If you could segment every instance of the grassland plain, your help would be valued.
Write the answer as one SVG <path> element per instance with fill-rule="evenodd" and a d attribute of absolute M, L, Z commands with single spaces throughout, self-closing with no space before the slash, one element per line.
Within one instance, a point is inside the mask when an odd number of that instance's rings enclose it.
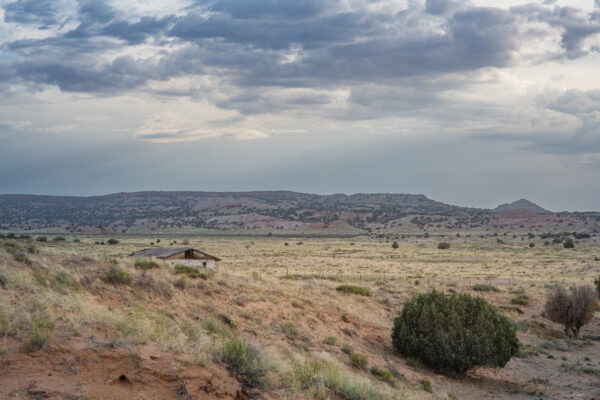
<path fill-rule="evenodd" d="M 600 247 L 597 237 L 578 242 L 573 250 L 558 244 L 544 245 L 544 240 L 508 235 L 501 244 L 495 237 L 366 238 L 184 237 L 112 236 L 120 241 L 118 245 L 100 245 L 111 237 L 65 236 L 66 241 L 0 240 L 0 319 L 3 338 L 0 360 L 5 367 L 0 379 L 0 396 L 19 399 L 34 396 L 85 398 L 253 398 L 442 399 L 573 398 L 589 399 L 600 396 L 600 317 L 583 328 L 582 340 L 567 340 L 561 328 L 541 316 L 547 291 L 555 285 L 591 284 L 600 273 Z M 519 354 L 500 370 L 478 369 L 463 377 L 445 377 L 395 354 L 390 343 L 393 319 L 411 295 L 432 289 L 472 293 L 484 297 L 515 322 L 522 345 Z M 167 247 L 192 246 L 223 258 L 214 274 L 188 274 L 164 265 L 146 270 L 137 268 L 127 254 L 153 244 Z M 341 284 L 368 288 L 371 297 L 336 290 Z M 437 249 L 441 241 L 450 243 L 450 249 Z M 528 300 L 517 305 L 512 300 L 516 297 Z M 398 240 L 397 250 L 390 245 Z"/>

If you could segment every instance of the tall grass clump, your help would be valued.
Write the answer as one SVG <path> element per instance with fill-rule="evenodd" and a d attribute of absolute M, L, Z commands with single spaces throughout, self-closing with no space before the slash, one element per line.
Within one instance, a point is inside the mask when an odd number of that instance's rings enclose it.
<path fill-rule="evenodd" d="M 252 347 L 244 341 L 241 337 L 234 335 L 225 341 L 221 350 L 221 360 L 225 363 L 236 373 L 244 377 L 248 385 L 260 387 L 266 385 L 267 381 L 266 375 L 268 370 L 267 366 L 260 353 L 257 349 Z"/>
<path fill-rule="evenodd" d="M 364 296 L 371 296 L 371 294 L 370 289 L 352 285 L 341 285 L 336 288 L 336 290 L 345 293 L 356 294 Z"/>
<path fill-rule="evenodd" d="M 488 284 L 476 284 L 473 286 L 473 290 L 478 291 L 493 291 L 497 292 L 500 290 L 496 287 Z"/>
<path fill-rule="evenodd" d="M 28 311 L 22 310 L 19 312 L 18 319 L 15 323 L 14 329 L 16 333 L 23 333 L 23 342 L 22 346 L 24 351 L 30 353 L 38 350 L 42 348 L 50 341 L 50 337 L 55 325 L 53 316 L 47 308 L 42 304 L 34 303 Z"/>
<path fill-rule="evenodd" d="M 135 268 L 142 270 L 147 270 L 159 267 L 158 263 L 152 260 L 146 259 L 142 259 L 140 260 L 136 260 L 134 264 Z"/>
<path fill-rule="evenodd" d="M 403 398 L 393 394 L 387 389 L 345 369 L 327 355 L 323 354 L 321 359 L 298 359 L 293 362 L 290 369 L 282 375 L 282 383 L 287 387 L 296 391 L 306 391 L 311 398 L 326 398 L 326 393 L 323 388 L 329 388 L 338 398 L 354 400 L 387 400 Z M 387 380 L 387 374 L 381 374 L 385 379 L 380 377 L 380 370 L 378 369 L 373 374 L 380 379 Z"/>
<path fill-rule="evenodd" d="M 323 384 L 335 393 L 341 398 L 355 400 L 389 400 L 398 398 L 387 391 L 377 386 L 367 379 L 343 370 L 335 363 L 330 361 L 324 363 L 321 375 Z"/>
<path fill-rule="evenodd" d="M 119 284 L 126 285 L 131 284 L 132 280 L 131 276 L 127 272 L 120 269 L 116 267 L 111 267 L 106 274 L 104 278 L 105 282 L 115 285 Z"/>
<path fill-rule="evenodd" d="M 197 268 L 181 264 L 176 264 L 174 268 L 175 273 L 178 274 L 184 274 L 193 279 L 198 278 L 200 278 L 206 280 L 210 277 L 210 274 L 206 272 L 202 272 Z"/>
<path fill-rule="evenodd" d="M 456 294 L 449 295 L 433 290 L 432 292 L 415 296 L 406 303 L 400 315 L 395 319 L 392 334 L 394 348 L 404 356 L 414 358 L 426 365 L 442 373 L 463 373 L 478 366 L 503 367 L 518 350 L 519 344 L 516 334 L 516 327 L 504 316 L 498 312 L 484 299 L 466 294 Z"/>

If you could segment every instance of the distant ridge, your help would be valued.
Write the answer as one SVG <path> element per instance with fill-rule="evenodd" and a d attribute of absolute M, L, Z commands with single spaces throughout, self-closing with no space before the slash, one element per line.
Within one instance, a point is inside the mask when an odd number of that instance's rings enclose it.
<path fill-rule="evenodd" d="M 540 214 L 545 213 L 549 213 L 552 211 L 547 210 L 532 202 L 526 199 L 522 199 L 509 203 L 501 204 L 493 210 L 494 212 L 513 211 L 532 211 Z"/>

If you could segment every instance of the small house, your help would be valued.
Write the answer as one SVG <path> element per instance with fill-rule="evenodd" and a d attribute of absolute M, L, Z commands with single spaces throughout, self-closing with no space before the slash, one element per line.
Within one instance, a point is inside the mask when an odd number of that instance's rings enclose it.
<path fill-rule="evenodd" d="M 222 261 L 219 258 L 193 248 L 149 248 L 132 253 L 130 257 L 139 259 L 152 258 L 163 260 L 167 263 L 172 264 L 181 264 L 193 266 L 203 266 L 214 270 L 217 261 Z"/>

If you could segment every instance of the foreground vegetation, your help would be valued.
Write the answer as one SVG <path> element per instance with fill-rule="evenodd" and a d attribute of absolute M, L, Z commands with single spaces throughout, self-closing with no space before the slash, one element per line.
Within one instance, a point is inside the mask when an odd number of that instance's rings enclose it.
<path fill-rule="evenodd" d="M 39 352 L 51 352 L 58 346 L 96 346 L 100 348 L 137 350 L 153 344 L 173 356 L 178 370 L 196 366 L 223 365 L 249 392 L 265 393 L 275 398 L 320 398 L 363 399 L 432 398 L 524 398 L 534 393 L 565 399 L 570 392 L 593 393 L 600 381 L 600 346 L 593 338 L 599 336 L 597 314 L 592 313 L 592 321 L 580 327 L 579 339 L 566 337 L 562 324 L 543 317 L 548 295 L 561 285 L 567 287 L 590 284 L 597 278 L 600 252 L 594 239 L 567 250 L 561 244 L 529 247 L 529 237 L 523 244 L 519 237 L 498 244 L 495 238 L 446 237 L 449 248 L 438 250 L 439 238 L 400 238 L 396 249 L 387 238 L 285 240 L 274 238 L 227 238 L 161 237 L 161 244 L 174 247 L 186 239 L 187 244 L 223 258 L 214 274 L 199 268 L 136 262 L 125 255 L 158 239 L 121 235 L 113 246 L 99 245 L 111 237 L 64 236 L 60 241 L 12 238 L 0 240 L 0 352 L 0 357 Z M 495 335 L 477 335 L 480 361 L 473 357 L 453 370 L 467 371 L 478 379 L 448 379 L 433 372 L 442 364 L 393 351 L 393 320 L 424 294 L 434 289 L 443 297 L 464 299 L 462 292 L 485 298 L 487 306 L 475 299 L 466 301 L 465 308 L 482 307 L 483 316 L 505 314 L 481 331 L 505 332 L 506 352 L 485 341 Z M 466 324 L 452 320 L 452 312 L 444 313 L 454 330 Z M 437 343 L 432 348 L 437 357 L 448 359 Z M 95 394 L 83 390 L 76 395 Z M 520 341 L 516 348 L 514 332 Z M 515 304 L 514 298 L 527 299 Z"/>

